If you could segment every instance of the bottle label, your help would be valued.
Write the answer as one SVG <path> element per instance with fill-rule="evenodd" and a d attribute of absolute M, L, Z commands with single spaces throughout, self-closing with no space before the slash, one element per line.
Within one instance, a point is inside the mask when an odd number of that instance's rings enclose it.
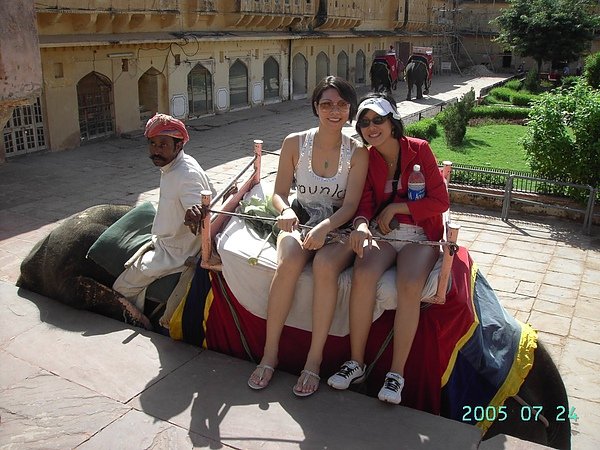
<path fill-rule="evenodd" d="M 412 201 L 417 200 L 424 198 L 425 194 L 425 184 L 419 184 L 421 185 L 417 185 L 409 186 L 408 193 L 408 200 Z"/>

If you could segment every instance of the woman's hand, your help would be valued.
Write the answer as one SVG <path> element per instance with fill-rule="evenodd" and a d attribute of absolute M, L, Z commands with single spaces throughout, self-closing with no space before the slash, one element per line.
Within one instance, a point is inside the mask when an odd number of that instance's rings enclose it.
<path fill-rule="evenodd" d="M 368 242 L 368 247 L 371 248 L 372 246 L 372 235 L 369 229 L 367 224 L 361 224 L 357 229 L 352 231 L 350 235 L 350 243 L 351 247 L 360 259 L 363 257 L 364 243 L 366 239 Z"/>
<path fill-rule="evenodd" d="M 323 221 L 309 231 L 306 235 L 302 244 L 303 248 L 306 250 L 317 250 L 324 246 L 327 235 L 329 232 L 329 227 L 325 220 Z"/>
<path fill-rule="evenodd" d="M 394 228 L 390 225 L 394 217 L 397 213 L 396 207 L 394 203 L 393 203 L 386 206 L 376 219 L 376 222 L 379 230 L 384 236 L 391 232 Z"/>
<path fill-rule="evenodd" d="M 288 207 L 283 210 L 283 211 L 277 218 L 277 226 L 280 230 L 288 232 L 292 232 L 297 226 L 299 222 L 298 218 L 292 208 Z"/>

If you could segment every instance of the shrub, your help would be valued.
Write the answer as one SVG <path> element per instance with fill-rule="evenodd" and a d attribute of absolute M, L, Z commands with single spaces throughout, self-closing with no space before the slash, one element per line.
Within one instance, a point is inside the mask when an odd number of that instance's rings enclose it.
<path fill-rule="evenodd" d="M 530 109 L 523 107 L 515 107 L 509 106 L 495 105 L 493 106 L 475 106 L 472 110 L 470 116 L 472 118 L 480 118 L 503 119 L 526 119 L 529 115 Z"/>
<path fill-rule="evenodd" d="M 540 82 L 538 74 L 537 69 L 533 69 L 528 71 L 524 81 L 523 82 L 523 89 L 524 89 L 532 93 L 536 93 L 540 92 Z"/>
<path fill-rule="evenodd" d="M 495 88 L 490 91 L 490 95 L 492 95 L 496 98 L 503 101 L 507 102 L 511 102 L 511 98 L 514 92 L 515 91 L 511 89 L 506 87 L 499 87 Z"/>
<path fill-rule="evenodd" d="M 600 89 L 600 52 L 590 55 L 585 59 L 585 63 L 583 75 L 588 85 L 595 89 Z"/>
<path fill-rule="evenodd" d="M 533 172 L 540 177 L 559 181 L 598 187 L 600 183 L 600 124 L 600 91 L 593 89 L 581 81 L 570 88 L 557 90 L 554 94 L 542 94 L 532 107 L 526 136 L 522 141 Z M 574 198 L 581 198 L 583 194 L 576 189 L 569 194 Z"/>
<path fill-rule="evenodd" d="M 505 87 L 512 90 L 517 91 L 519 91 L 520 90 L 522 86 L 522 82 L 519 80 L 514 79 L 505 83 L 504 86 Z"/>
<path fill-rule="evenodd" d="M 561 78 L 561 86 L 565 88 L 569 88 L 574 86 L 574 84 L 578 81 L 580 77 L 576 76 L 566 76 Z"/>
<path fill-rule="evenodd" d="M 444 128 L 447 145 L 454 148 L 460 146 L 464 139 L 469 118 L 471 111 L 475 105 L 475 93 L 473 87 L 469 92 L 463 95 L 459 101 L 446 109 L 442 114 L 438 114 L 437 119 Z"/>
<path fill-rule="evenodd" d="M 406 135 L 430 141 L 432 139 L 438 135 L 437 124 L 435 120 L 431 118 L 427 118 L 411 124 L 405 127 L 405 133 Z"/>
<path fill-rule="evenodd" d="M 511 103 L 516 106 L 528 106 L 537 98 L 537 94 L 526 93 L 524 92 L 513 92 L 511 99 Z"/>

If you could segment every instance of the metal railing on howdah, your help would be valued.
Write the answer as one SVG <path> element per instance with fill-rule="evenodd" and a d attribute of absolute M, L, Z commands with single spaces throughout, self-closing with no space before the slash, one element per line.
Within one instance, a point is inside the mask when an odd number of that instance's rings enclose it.
<path fill-rule="evenodd" d="M 595 205 L 599 196 L 599 189 L 591 186 L 550 180 L 534 177 L 524 172 L 516 173 L 508 173 L 499 169 L 486 169 L 453 165 L 451 182 L 449 192 L 457 192 L 475 194 L 486 197 L 502 200 L 502 220 L 508 220 L 511 204 L 516 203 L 541 206 L 548 208 L 561 210 L 569 212 L 579 213 L 583 215 L 583 231 L 590 235 L 594 217 Z M 586 201 L 582 203 L 582 208 L 576 207 L 577 203 L 564 204 L 555 200 L 560 199 L 569 199 L 564 195 L 568 189 L 581 191 L 585 193 Z M 523 194 L 540 194 L 536 197 L 529 197 L 515 196 L 514 193 Z"/>

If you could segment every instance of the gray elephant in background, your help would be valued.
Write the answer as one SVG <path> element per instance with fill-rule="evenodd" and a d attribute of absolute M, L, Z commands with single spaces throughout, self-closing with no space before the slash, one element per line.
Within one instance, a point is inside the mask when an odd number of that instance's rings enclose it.
<path fill-rule="evenodd" d="M 428 95 L 431 81 L 428 77 L 428 70 L 427 63 L 413 56 L 409 61 L 405 69 L 405 78 L 407 86 L 407 95 L 406 100 L 410 101 L 412 98 L 412 90 L 414 84 L 417 90 L 416 99 L 420 99 L 423 98 L 423 94 Z"/>

